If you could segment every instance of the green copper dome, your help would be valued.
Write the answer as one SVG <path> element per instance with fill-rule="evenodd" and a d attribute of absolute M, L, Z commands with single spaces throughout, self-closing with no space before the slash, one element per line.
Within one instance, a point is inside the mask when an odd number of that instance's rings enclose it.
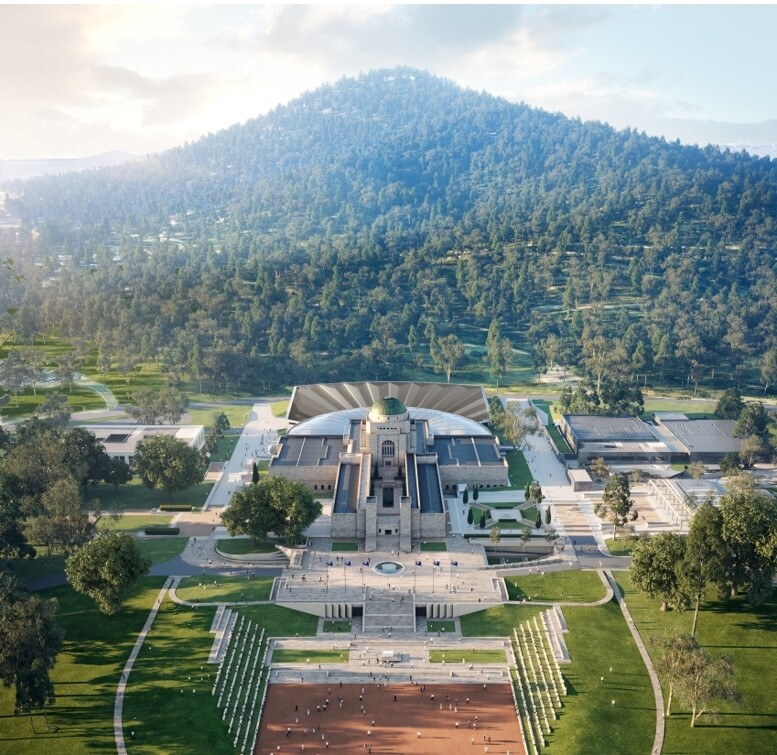
<path fill-rule="evenodd" d="M 370 408 L 368 415 L 370 420 L 375 421 L 388 417 L 406 414 L 407 410 L 403 402 L 396 398 L 390 397 L 377 400 Z"/>

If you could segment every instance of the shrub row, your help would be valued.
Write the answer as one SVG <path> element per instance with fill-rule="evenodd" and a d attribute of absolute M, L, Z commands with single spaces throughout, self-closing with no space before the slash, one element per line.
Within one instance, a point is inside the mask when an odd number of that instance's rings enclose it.
<path fill-rule="evenodd" d="M 147 535 L 178 535 L 180 531 L 180 527 L 149 527 L 144 529 L 144 533 Z"/>
<path fill-rule="evenodd" d="M 191 512 L 194 507 L 190 505 L 178 504 L 162 504 L 158 507 L 160 511 L 169 512 Z"/>

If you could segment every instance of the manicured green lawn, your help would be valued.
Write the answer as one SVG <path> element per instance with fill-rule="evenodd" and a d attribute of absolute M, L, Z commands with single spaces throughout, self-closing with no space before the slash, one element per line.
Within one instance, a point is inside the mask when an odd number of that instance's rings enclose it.
<path fill-rule="evenodd" d="M 447 552 L 447 544 L 444 542 L 424 541 L 420 543 L 419 550 L 423 552 Z"/>
<path fill-rule="evenodd" d="M 202 602 L 236 602 L 264 600 L 268 600 L 270 595 L 274 577 L 260 577 L 254 576 L 249 579 L 245 577 L 224 577 L 212 578 L 195 576 L 182 578 L 176 593 L 182 600 L 193 601 L 198 600 Z"/>
<path fill-rule="evenodd" d="M 463 663 L 468 664 L 472 663 L 487 664 L 504 664 L 507 662 L 505 652 L 500 650 L 495 650 L 464 648 L 457 648 L 445 651 L 443 650 L 429 650 L 429 663 Z"/>
<path fill-rule="evenodd" d="M 191 610 L 165 599 L 130 675 L 124 702 L 124 730 L 129 752 L 150 753 L 156 754 L 205 752 L 228 755 L 234 752 L 231 740 L 211 692 L 217 665 L 206 663 L 214 636 L 208 632 L 213 619 L 214 609 Z M 108 698 L 112 710 L 116 685 Z"/>
<path fill-rule="evenodd" d="M 621 755 L 625 753 L 649 753 L 653 742 L 656 721 L 654 700 L 648 674 L 617 603 L 612 601 L 597 608 L 567 607 L 563 609 L 570 631 L 564 635 L 573 662 L 561 668 L 569 691 L 549 739 L 548 755 L 592 753 L 599 755 Z"/>
<path fill-rule="evenodd" d="M 565 454 L 570 453 L 571 451 L 566 440 L 559 431 L 555 424 L 551 423 L 546 426 L 546 429 L 557 449 L 560 453 Z"/>
<path fill-rule="evenodd" d="M 572 658 L 572 664 L 561 667 L 569 692 L 553 732 L 548 738 L 549 747 L 541 752 L 575 755 L 587 752 L 600 754 L 645 753 L 650 751 L 655 728 L 654 702 L 648 676 L 619 608 L 613 600 L 599 607 L 563 607 L 570 631 L 564 635 Z M 466 636 L 512 636 L 513 628 L 541 613 L 541 607 L 511 604 L 491 608 L 461 617 L 462 633 Z M 571 572 L 579 579 L 582 572 Z M 603 675 L 606 679 L 603 685 L 599 680 Z"/>
<path fill-rule="evenodd" d="M 618 539 L 607 539 L 606 542 L 610 554 L 614 556 L 623 556 L 630 555 L 639 538 L 624 539 L 620 538 Z"/>
<path fill-rule="evenodd" d="M 358 543 L 354 542 L 333 542 L 331 545 L 331 552 L 354 552 L 358 551 Z"/>
<path fill-rule="evenodd" d="M 716 405 L 716 401 L 690 400 L 686 399 L 660 400 L 646 397 L 644 401 L 643 418 L 647 419 L 651 419 L 654 412 L 681 412 L 686 414 L 690 418 L 715 418 L 714 411 Z"/>
<path fill-rule="evenodd" d="M 59 603 L 57 622 L 65 631 L 64 645 L 52 673 L 56 696 L 56 704 L 47 712 L 51 730 L 46 733 L 43 714 L 34 715 L 35 729 L 41 733 L 33 734 L 28 716 L 14 717 L 13 712 L 14 690 L 0 686 L 0 751 L 22 755 L 33 753 L 64 755 L 92 752 L 115 752 L 113 729 L 113 714 L 115 695 L 121 671 L 139 632 L 164 581 L 164 577 L 151 577 L 143 580 L 133 592 L 122 610 L 114 616 L 105 616 L 98 612 L 92 600 L 76 593 L 68 586 L 39 591 L 40 597 L 55 597 Z M 186 727 L 196 728 L 197 723 L 195 717 L 187 722 Z"/>
<path fill-rule="evenodd" d="M 230 434 L 218 440 L 216 450 L 211 456 L 209 460 L 211 462 L 224 462 L 230 460 L 239 441 L 239 436 Z"/>
<path fill-rule="evenodd" d="M 169 512 L 164 514 L 134 515 L 124 515 L 119 518 L 115 518 L 110 516 L 103 516 L 98 523 L 98 530 L 115 531 L 133 531 L 150 527 L 164 527 L 169 526 L 173 517 Z"/>
<path fill-rule="evenodd" d="M 345 663 L 348 661 L 349 651 L 329 650 L 293 649 L 275 649 L 272 654 L 271 662 L 280 664 L 283 663 L 309 663 L 313 664 L 326 663 Z"/>
<path fill-rule="evenodd" d="M 494 509 L 513 509 L 520 505 L 517 501 L 502 501 L 494 502 L 490 501 L 488 502 L 483 502 L 483 505 L 489 508 Z"/>
<path fill-rule="evenodd" d="M 501 530 L 518 530 L 522 529 L 526 525 L 521 522 L 516 520 L 512 520 L 504 519 L 505 520 L 496 521 L 491 524 L 489 528 L 497 527 Z"/>
<path fill-rule="evenodd" d="M 163 563 L 174 558 L 182 553 L 188 541 L 188 537 L 176 536 L 167 536 L 165 537 L 143 538 L 138 538 L 137 543 L 143 555 L 150 559 L 153 564 Z"/>
<path fill-rule="evenodd" d="M 462 636 L 469 637 L 487 636 L 507 637 L 512 636 L 513 628 L 517 626 L 523 621 L 541 613 L 543 608 L 539 606 L 499 605 L 474 613 L 462 616 L 460 620 Z"/>
<path fill-rule="evenodd" d="M 698 640 L 715 657 L 726 653 L 734 660 L 736 688 L 743 694 L 743 705 L 722 705 L 717 723 L 703 715 L 692 730 L 688 711 L 675 699 L 672 706 L 673 713 L 666 721 L 667 726 L 663 752 L 667 755 L 708 755 L 712 753 L 759 753 L 774 752 L 777 739 L 777 702 L 772 671 L 777 663 L 777 642 L 774 637 L 777 624 L 777 596 L 761 607 L 752 607 L 744 596 L 719 601 L 714 590 L 709 590 L 708 601 L 699 613 Z M 616 577 L 625 594 L 631 613 L 651 655 L 655 653 L 649 643 L 650 637 L 673 629 L 690 632 L 694 612 L 660 612 L 658 601 L 648 600 L 632 588 L 626 573 L 618 572 Z"/>
<path fill-rule="evenodd" d="M 323 630 L 325 633 L 336 632 L 351 632 L 351 622 L 346 620 L 328 620 L 323 622 Z"/>
<path fill-rule="evenodd" d="M 318 620 L 316 616 L 273 604 L 254 606 L 236 606 L 235 610 L 261 626 L 265 626 L 268 637 L 312 636 L 316 634 Z"/>
<path fill-rule="evenodd" d="M 245 424 L 249 414 L 250 408 L 244 405 L 233 405 L 225 404 L 218 407 L 211 407 L 200 409 L 191 409 L 187 411 L 191 418 L 191 424 L 203 425 L 208 428 L 215 427 L 216 417 L 223 412 L 229 420 L 231 428 L 242 428 Z"/>
<path fill-rule="evenodd" d="M 520 451 L 508 451 L 505 455 L 508 465 L 508 474 L 510 482 L 510 489 L 514 489 L 523 490 L 527 484 L 533 480 L 530 470 L 522 452 Z"/>
<path fill-rule="evenodd" d="M 157 508 L 163 504 L 184 504 L 199 508 L 203 505 L 214 483 L 205 482 L 182 491 L 170 495 L 162 491 L 152 490 L 143 485 L 137 477 L 127 484 L 116 487 L 102 483 L 90 487 L 87 496 L 88 500 L 98 499 L 103 509 L 148 509 Z"/>
<path fill-rule="evenodd" d="M 523 518 L 531 522 L 536 522 L 537 510 L 535 506 L 526 506 L 525 508 L 521 508 L 520 512 L 522 517 Z"/>
<path fill-rule="evenodd" d="M 68 409 L 72 412 L 103 409 L 106 405 L 102 397 L 90 389 L 74 384 L 72 390 L 59 386 L 48 388 L 37 387 L 37 397 L 33 392 L 31 388 L 27 388 L 16 396 L 11 396 L 9 402 L 3 407 L 2 414 L 5 419 L 18 419 L 31 417 L 39 405 L 43 403 L 50 394 L 57 393 L 63 393 L 67 398 Z"/>
<path fill-rule="evenodd" d="M 271 405 L 271 411 L 274 416 L 280 418 L 285 416 L 288 409 L 289 404 L 289 400 L 284 400 L 280 401 L 274 402 Z"/>
<path fill-rule="evenodd" d="M 455 621 L 437 620 L 428 620 L 426 629 L 430 633 L 450 633 L 455 632 Z"/>
<path fill-rule="evenodd" d="M 275 543 L 256 543 L 250 538 L 225 538 L 217 541 L 217 549 L 222 553 L 232 555 L 243 555 L 257 553 L 274 553 L 277 549 Z"/>
<path fill-rule="evenodd" d="M 517 600 L 564 601 L 592 602 L 605 597 L 606 590 L 597 573 L 593 571 L 565 571 L 515 577 L 504 577 L 510 599 Z"/>
<path fill-rule="evenodd" d="M 66 557 L 60 553 L 55 552 L 51 555 L 47 555 L 43 547 L 37 546 L 38 554 L 35 559 L 11 559 L 9 562 L 14 574 L 23 582 L 54 574 L 63 573 Z"/>

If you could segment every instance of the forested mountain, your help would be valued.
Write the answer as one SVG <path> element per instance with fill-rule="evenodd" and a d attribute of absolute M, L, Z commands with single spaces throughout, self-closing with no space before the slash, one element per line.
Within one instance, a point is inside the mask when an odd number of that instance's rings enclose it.
<path fill-rule="evenodd" d="M 545 112 L 472 91 L 413 69 L 376 71 L 318 89 L 262 117 L 134 164 L 12 184 L 6 204 L 23 225 L 0 236 L 0 254 L 8 260 L 0 273 L 0 304 L 8 327 L 27 340 L 49 330 L 98 342 L 103 365 L 124 365 L 138 359 L 163 360 L 172 379 L 191 378 L 224 386 L 357 377 L 402 377 L 402 345 L 417 353 L 449 332 L 481 346 L 492 321 L 519 347 L 531 352 L 536 366 L 573 363 L 599 379 L 607 372 L 641 374 L 647 380 L 728 385 L 731 380 L 768 384 L 770 358 L 777 366 L 777 161 L 708 148 L 701 149 Z"/>

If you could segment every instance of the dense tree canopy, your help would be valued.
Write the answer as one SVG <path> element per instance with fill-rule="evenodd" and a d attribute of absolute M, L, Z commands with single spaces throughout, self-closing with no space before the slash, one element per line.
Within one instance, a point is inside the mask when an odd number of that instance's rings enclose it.
<path fill-rule="evenodd" d="M 151 436 L 138 443 L 135 455 L 132 460 L 133 468 L 146 486 L 152 489 L 162 490 L 169 494 L 183 490 L 200 483 L 204 479 L 205 469 L 199 452 L 186 443 L 169 435 L 162 434 Z"/>
<path fill-rule="evenodd" d="M 301 542 L 303 530 L 312 524 L 322 512 L 322 505 L 315 500 L 309 488 L 303 484 L 276 476 L 266 476 L 232 496 L 230 503 L 222 515 L 222 520 L 230 535 L 249 535 L 257 542 L 265 541 L 270 532 L 282 538 L 287 545 L 295 545 Z"/>
<path fill-rule="evenodd" d="M 67 559 L 65 569 L 68 580 L 73 589 L 94 599 L 100 611 L 105 614 L 115 614 L 121 607 L 129 591 L 149 570 L 151 562 L 143 556 L 134 538 L 126 533 L 114 532 L 100 535 L 82 546 Z"/>
<path fill-rule="evenodd" d="M 725 583 L 733 594 L 745 589 L 751 602 L 759 603 L 770 598 L 773 593 L 772 581 L 777 569 L 777 502 L 765 493 L 757 490 L 752 481 L 746 474 L 738 478 L 739 483 L 721 498 L 720 505 L 722 520 L 722 536 L 727 549 Z"/>
<path fill-rule="evenodd" d="M 19 714 L 41 709 L 54 702 L 54 687 L 49 674 L 62 647 L 63 633 L 55 624 L 57 602 L 53 599 L 45 600 L 28 594 L 0 570 L 0 679 L 6 687 L 15 686 L 15 713 Z"/>
<path fill-rule="evenodd" d="M 400 376 L 406 343 L 424 359 L 431 353 L 427 325 L 435 325 L 437 345 L 453 334 L 499 380 L 509 354 L 527 353 L 538 374 L 552 365 L 573 366 L 587 377 L 603 405 L 637 401 L 634 382 L 665 381 L 684 387 L 773 386 L 777 327 L 777 265 L 774 218 L 777 214 L 777 162 L 711 147 L 700 148 L 564 117 L 458 87 L 417 70 L 377 71 L 320 88 L 266 115 L 132 165 L 33 180 L 11 187 L 6 204 L 21 226 L 0 234 L 0 311 L 22 345 L 49 331 L 96 345 L 100 369 L 114 369 L 129 379 L 142 359 L 158 361 L 173 384 L 183 379 L 227 389 L 250 383 L 259 387 L 318 379 Z M 37 364 L 34 353 L 14 350 L 0 364 L 0 383 L 13 399 Z M 63 355 L 58 371 L 67 387 L 79 362 L 76 355 Z M 484 345 L 491 322 L 499 322 L 502 339 Z M 455 359 L 438 365 L 440 373 L 455 373 Z"/>
<path fill-rule="evenodd" d="M 670 608 L 684 608 L 687 603 L 687 596 L 682 587 L 682 581 L 677 566 L 683 560 L 686 550 L 686 538 L 678 534 L 665 532 L 652 537 L 641 538 L 633 548 L 629 576 L 633 584 L 649 598 L 660 598 L 662 612 Z"/>

